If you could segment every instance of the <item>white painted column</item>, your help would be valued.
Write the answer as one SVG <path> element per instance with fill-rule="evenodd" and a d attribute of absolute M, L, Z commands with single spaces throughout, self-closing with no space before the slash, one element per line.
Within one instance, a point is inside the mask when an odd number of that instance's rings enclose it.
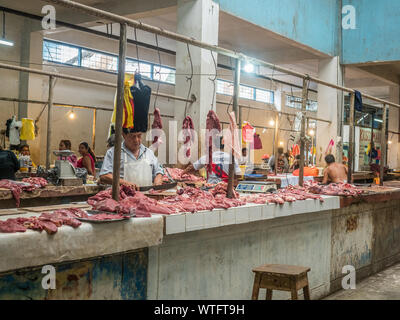
<path fill-rule="evenodd" d="M 395 169 L 400 167 L 400 156 L 399 152 L 400 142 L 399 135 L 388 132 L 388 139 L 392 142 L 388 146 L 388 154 L 387 163 L 389 167 Z M 389 131 L 400 132 L 399 123 L 400 119 L 399 118 L 399 109 L 393 107 L 389 107 L 389 111 L 388 128 Z M 396 103 L 399 103 L 400 94 L 398 86 L 393 86 L 389 88 L 389 101 Z"/>
<path fill-rule="evenodd" d="M 332 153 L 335 157 L 337 162 L 341 162 L 342 156 L 341 152 L 342 148 L 338 148 L 338 142 L 341 146 L 341 137 L 340 122 L 342 117 L 341 110 L 343 103 L 343 95 L 341 91 L 322 85 L 318 85 L 318 108 L 317 117 L 331 121 L 331 124 L 323 122 L 317 122 L 317 129 L 316 133 L 317 145 L 317 166 L 325 166 L 325 151 L 331 139 L 333 139 L 335 143 Z M 339 57 L 329 58 L 319 61 L 319 69 L 318 78 L 319 78 L 328 82 L 342 85 L 342 72 Z"/>
<path fill-rule="evenodd" d="M 177 33 L 194 38 L 200 41 L 215 45 L 218 45 L 219 14 L 219 5 L 210 0 L 177 0 Z M 196 131 L 199 132 L 200 128 L 205 129 L 207 112 L 212 108 L 215 112 L 215 95 L 213 82 L 209 80 L 216 71 L 210 51 L 189 45 L 190 54 L 192 59 L 193 67 L 193 73 L 191 93 L 196 96 L 197 101 L 187 108 L 187 113 L 192 117 Z M 183 74 L 191 75 L 191 65 L 188 52 L 187 45 L 177 41 L 176 56 L 176 79 L 175 94 L 178 96 L 187 97 L 189 88 L 189 82 Z M 185 102 L 176 101 L 175 106 L 175 118 L 178 122 L 178 129 L 181 128 L 182 122 L 185 116 Z M 213 53 L 216 64 L 217 62 L 217 54 Z M 212 106 L 213 96 L 214 91 L 214 103 Z M 201 77 L 200 74 L 206 74 Z"/>

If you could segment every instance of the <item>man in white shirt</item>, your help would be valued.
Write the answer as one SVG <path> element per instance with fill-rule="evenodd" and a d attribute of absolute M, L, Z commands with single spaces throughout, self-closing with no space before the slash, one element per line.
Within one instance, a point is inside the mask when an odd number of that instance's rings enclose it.
<path fill-rule="evenodd" d="M 142 133 L 140 132 L 129 131 L 129 129 L 123 128 L 123 135 L 124 141 L 121 146 L 120 180 L 120 184 L 129 185 L 137 189 L 140 185 L 139 180 L 135 180 L 135 173 L 138 178 L 141 172 L 135 172 L 144 170 L 150 174 L 145 180 L 153 182 L 153 185 L 161 185 L 164 172 L 153 152 L 142 144 Z M 114 146 L 107 151 L 99 176 L 100 176 L 100 181 L 105 184 L 112 184 L 113 173 Z M 134 164 L 139 164 L 142 163 L 139 167 Z"/>
<path fill-rule="evenodd" d="M 231 155 L 223 151 L 224 147 L 222 138 L 219 137 L 213 140 L 220 140 L 219 147 L 214 141 L 214 147 L 220 149 L 212 152 L 212 167 L 211 172 L 208 173 L 207 182 L 211 184 L 216 184 L 222 181 L 227 182 L 229 174 L 229 165 L 231 161 Z M 208 155 L 203 156 L 194 163 L 188 166 L 184 171 L 188 173 L 205 167 L 208 163 Z M 235 158 L 234 165 L 234 170 L 236 176 L 241 175 L 241 171 L 237 162 Z"/>

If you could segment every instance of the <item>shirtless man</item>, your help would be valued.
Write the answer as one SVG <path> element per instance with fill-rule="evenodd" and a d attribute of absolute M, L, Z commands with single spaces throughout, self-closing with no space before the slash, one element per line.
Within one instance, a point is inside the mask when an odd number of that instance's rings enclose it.
<path fill-rule="evenodd" d="M 333 155 L 330 154 L 325 157 L 325 160 L 328 166 L 324 170 L 324 177 L 322 183 L 322 184 L 333 183 L 341 183 L 339 182 L 346 183 L 347 181 L 347 168 L 344 164 L 335 163 L 335 159 Z"/>

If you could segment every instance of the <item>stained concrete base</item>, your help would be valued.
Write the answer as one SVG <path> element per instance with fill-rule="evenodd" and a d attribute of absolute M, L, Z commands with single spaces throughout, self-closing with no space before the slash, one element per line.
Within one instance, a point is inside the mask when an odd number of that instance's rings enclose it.
<path fill-rule="evenodd" d="M 325 300 L 400 300 L 400 263 L 393 266 L 365 279 L 359 283 L 356 284 L 356 289 L 342 290 L 335 293 L 325 298 Z"/>

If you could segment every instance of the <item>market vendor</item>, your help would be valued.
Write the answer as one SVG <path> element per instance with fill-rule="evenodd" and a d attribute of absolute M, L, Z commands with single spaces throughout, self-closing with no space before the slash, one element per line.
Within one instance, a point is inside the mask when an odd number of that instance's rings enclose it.
<path fill-rule="evenodd" d="M 70 140 L 61 140 L 59 144 L 59 151 L 63 151 L 66 150 L 71 151 L 72 145 Z M 77 158 L 75 154 L 73 154 L 65 158 L 75 167 L 77 166 Z M 58 157 L 58 160 L 61 160 L 62 157 Z"/>
<path fill-rule="evenodd" d="M 207 174 L 207 182 L 211 184 L 216 184 L 222 181 L 228 182 L 229 172 L 229 166 L 231 158 L 231 155 L 223 151 L 224 150 L 223 137 L 216 137 L 213 139 L 214 149 L 219 149 L 212 153 L 212 159 L 211 170 Z M 189 165 L 184 171 L 186 173 L 190 173 L 194 171 L 197 171 L 207 166 L 208 160 L 208 155 L 204 155 L 194 163 Z M 234 168 L 235 176 L 241 176 L 241 170 L 235 158 Z"/>
<path fill-rule="evenodd" d="M 19 149 L 19 155 L 18 159 L 20 160 L 24 158 L 27 165 L 26 169 L 28 169 L 28 167 L 36 167 L 35 163 L 32 161 L 30 152 L 30 148 L 28 144 L 23 144 L 25 145 L 21 145 Z M 22 169 L 21 171 L 23 171 Z M 21 163 L 20 164 L 21 166 Z"/>
<path fill-rule="evenodd" d="M 123 128 L 123 134 L 124 141 L 121 146 L 120 182 L 120 184 L 132 186 L 136 189 L 141 186 L 158 185 L 162 185 L 163 170 L 159 164 L 157 159 L 153 152 L 142 144 L 142 132 L 138 132 L 134 129 Z M 100 173 L 100 182 L 106 184 L 112 184 L 113 178 L 112 172 L 113 174 L 114 147 L 111 147 L 106 153 Z"/>
<path fill-rule="evenodd" d="M 335 161 L 335 157 L 333 155 L 329 154 L 325 157 L 325 160 L 327 164 L 327 166 L 324 170 L 324 177 L 322 183 L 322 184 L 333 183 L 347 183 L 347 167 L 344 165 L 340 163 L 336 163 Z"/>
<path fill-rule="evenodd" d="M 3 150 L 1 146 L 0 147 L 0 179 L 6 179 L 15 180 L 15 172 L 16 172 L 20 169 L 20 165 L 18 160 L 14 152 L 7 150 Z"/>

